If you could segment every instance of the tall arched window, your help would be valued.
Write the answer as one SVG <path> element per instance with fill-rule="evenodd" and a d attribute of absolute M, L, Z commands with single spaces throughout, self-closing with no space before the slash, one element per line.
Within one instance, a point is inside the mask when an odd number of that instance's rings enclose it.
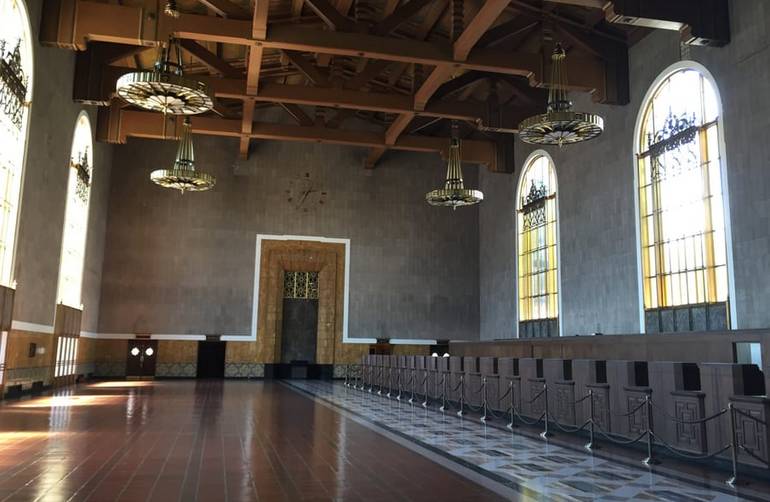
<path fill-rule="evenodd" d="M 517 195 L 518 261 L 518 286 L 519 338 L 558 336 L 558 273 L 556 179 L 555 169 L 550 157 L 543 153 L 536 153 L 531 156 L 522 172 Z"/>
<path fill-rule="evenodd" d="M 31 98 L 33 64 L 30 25 L 25 5 L 19 0 L 0 0 L 0 17 L 3 27 L 0 31 L 0 64 L 3 68 L 0 72 L 0 285 L 12 285 L 14 278 L 13 267 L 21 187 L 28 129 L 29 105 Z"/>
<path fill-rule="evenodd" d="M 82 302 L 81 295 L 89 211 L 90 190 L 92 182 L 92 133 L 89 119 L 85 112 L 81 112 L 77 120 L 72 145 L 68 179 L 66 204 L 59 275 L 58 298 L 59 302 L 72 307 L 79 308 Z"/>
<path fill-rule="evenodd" d="M 729 299 L 727 247 L 720 139 L 720 104 L 716 89 L 710 78 L 696 68 L 684 67 L 667 72 L 649 92 L 641 113 L 636 147 L 640 231 L 642 286 L 645 331 L 650 332 L 704 330 L 720 330 L 729 328 Z"/>

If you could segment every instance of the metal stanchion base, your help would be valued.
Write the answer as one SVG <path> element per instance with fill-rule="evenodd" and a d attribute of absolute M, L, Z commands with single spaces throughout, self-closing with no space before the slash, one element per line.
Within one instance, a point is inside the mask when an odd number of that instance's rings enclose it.
<path fill-rule="evenodd" d="M 735 488 L 739 486 L 746 486 L 750 483 L 749 482 L 744 480 L 743 478 L 734 476 L 732 476 L 724 482 L 732 488 Z"/>
<path fill-rule="evenodd" d="M 512 430 L 517 427 L 516 425 L 512 423 L 508 423 L 505 427 L 511 430 Z"/>
<path fill-rule="evenodd" d="M 656 465 L 660 464 L 660 461 L 653 457 L 648 457 L 643 460 L 642 459 L 642 463 L 648 466 Z"/>
<path fill-rule="evenodd" d="M 461 410 L 457 412 L 456 415 L 459 416 L 463 416 L 464 414 L 463 410 Z"/>
<path fill-rule="evenodd" d="M 441 406 L 439 409 L 439 411 L 443 412 L 446 411 L 444 406 Z"/>
<path fill-rule="evenodd" d="M 428 406 L 427 401 L 426 401 L 422 403 L 421 404 L 423 408 L 427 408 Z"/>
<path fill-rule="evenodd" d="M 547 439 L 553 436 L 554 435 L 550 432 L 545 432 L 545 431 L 541 433 L 540 432 L 539 436 L 544 439 Z"/>
<path fill-rule="evenodd" d="M 601 449 L 600 446 L 597 445 L 591 442 L 588 443 L 584 445 L 585 450 L 592 451 L 600 449 Z"/>

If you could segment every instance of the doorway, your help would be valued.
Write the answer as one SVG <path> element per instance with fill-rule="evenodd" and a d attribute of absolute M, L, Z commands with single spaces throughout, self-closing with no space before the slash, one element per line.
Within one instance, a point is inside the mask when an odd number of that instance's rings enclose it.
<path fill-rule="evenodd" d="M 126 369 L 126 377 L 154 377 L 155 373 L 157 356 L 157 340 L 129 340 Z"/>
<path fill-rule="evenodd" d="M 197 371 L 196 378 L 203 379 L 224 378 L 226 347 L 226 342 L 222 341 L 199 341 L 198 346 Z"/>
<path fill-rule="evenodd" d="M 286 364 L 314 364 L 316 359 L 317 332 L 318 318 L 318 299 L 285 298 L 283 302 L 283 313 L 281 339 L 281 363 Z"/>

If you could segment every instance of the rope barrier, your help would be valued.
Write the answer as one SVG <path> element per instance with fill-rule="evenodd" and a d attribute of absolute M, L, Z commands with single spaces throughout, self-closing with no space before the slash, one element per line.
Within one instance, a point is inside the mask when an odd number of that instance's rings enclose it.
<path fill-rule="evenodd" d="M 743 450 L 743 451 L 756 460 L 766 465 L 770 466 L 770 465 L 767 460 L 765 460 L 753 453 L 753 450 L 742 444 L 738 446 Z"/>
<path fill-rule="evenodd" d="M 615 413 L 610 410 L 607 410 L 610 415 L 617 417 L 628 417 L 634 414 L 638 411 L 644 406 L 646 405 L 646 401 L 642 401 L 641 403 L 632 410 L 626 413 Z"/>
<path fill-rule="evenodd" d="M 729 444 L 715 452 L 710 454 L 697 455 L 686 452 L 666 442 L 653 433 L 651 433 L 657 442 L 656 445 L 662 446 L 673 454 L 689 460 L 706 460 L 714 457 L 728 450 L 732 446 Z"/>
<path fill-rule="evenodd" d="M 711 416 L 700 419 L 690 420 L 679 419 L 668 414 L 663 408 L 658 405 L 651 399 L 650 402 L 654 408 L 658 409 L 666 418 L 677 423 L 682 424 L 689 425 L 693 425 L 705 423 L 724 414 L 728 412 L 728 408 L 725 408 L 711 415 Z"/>
<path fill-rule="evenodd" d="M 437 370 L 408 368 L 377 367 L 370 365 L 346 365 L 344 374 L 345 386 L 351 388 L 371 393 L 374 387 L 384 389 L 383 373 L 387 369 L 388 398 L 393 390 L 393 370 L 396 369 L 396 384 L 399 400 L 403 390 L 411 388 L 410 404 L 418 396 L 416 371 L 423 371 L 422 385 L 424 396 L 422 406 L 427 407 L 431 397 L 428 387 L 431 372 L 436 374 L 431 386 L 437 399 L 441 399 L 441 412 L 457 407 L 457 416 L 462 416 L 466 408 L 474 412 L 483 413 L 479 420 L 486 421 L 489 417 L 501 419 L 510 416 L 509 428 L 514 428 L 516 419 L 529 426 L 535 426 L 542 422 L 544 427 L 542 437 L 548 437 L 549 424 L 553 423 L 561 432 L 573 434 L 589 430 L 590 438 L 585 447 L 590 450 L 594 447 L 594 436 L 597 432 L 602 438 L 614 444 L 624 446 L 638 443 L 646 437 L 647 457 L 643 462 L 649 465 L 659 462 L 653 457 L 654 447 L 663 447 L 670 455 L 687 460 L 703 461 L 722 455 L 730 449 L 732 464 L 732 477 L 725 482 L 731 485 L 738 483 L 738 453 L 742 451 L 751 458 L 770 467 L 770 462 L 762 458 L 751 448 L 738 439 L 736 416 L 744 417 L 766 428 L 768 422 L 736 407 L 731 402 L 724 408 L 706 417 L 695 419 L 684 419 L 673 416 L 651 399 L 650 393 L 644 395 L 644 399 L 626 413 L 615 413 L 605 407 L 603 411 L 611 417 L 630 417 L 646 407 L 647 420 L 645 428 L 637 436 L 621 438 L 618 434 L 605 430 L 596 419 L 594 392 L 591 388 L 583 397 L 569 401 L 573 407 L 589 399 L 591 415 L 580 427 L 561 423 L 549 412 L 548 385 L 543 383 L 543 389 L 524 403 L 533 404 L 543 397 L 544 411 L 536 418 L 526 418 L 515 406 L 513 379 L 508 378 L 508 387 L 503 394 L 492 397 L 497 406 L 502 406 L 503 401 L 508 399 L 510 403 L 507 410 L 496 410 L 490 406 L 488 378 L 496 378 L 499 383 L 495 394 L 499 394 L 500 375 L 481 376 L 481 385 L 476 389 L 469 389 L 472 396 L 481 395 L 482 401 L 480 406 L 465 402 L 466 391 L 464 375 L 460 374 L 456 385 L 449 384 L 447 377 L 451 379 L 453 374 Z M 682 449 L 667 442 L 652 429 L 653 407 L 667 420 L 680 425 L 702 425 L 728 414 L 731 437 L 730 443 L 715 451 L 697 454 Z M 406 385 L 402 386 L 402 371 L 410 372 Z M 456 399 L 447 394 L 453 395 L 459 392 Z"/>

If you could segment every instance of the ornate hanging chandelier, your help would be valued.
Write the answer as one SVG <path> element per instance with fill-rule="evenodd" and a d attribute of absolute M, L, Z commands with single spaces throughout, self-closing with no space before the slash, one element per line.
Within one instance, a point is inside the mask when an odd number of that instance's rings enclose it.
<path fill-rule="evenodd" d="M 153 182 L 165 188 L 177 189 L 183 193 L 187 191 L 205 191 L 214 187 L 216 181 L 214 176 L 196 170 L 195 165 L 192 138 L 190 119 L 186 116 L 183 125 L 183 130 L 174 164 L 171 169 L 161 169 L 153 171 L 150 176 Z"/>
<path fill-rule="evenodd" d="M 556 145 L 560 146 L 589 140 L 598 136 L 603 132 L 604 126 L 603 118 L 597 114 L 577 112 L 572 110 L 572 104 L 567 95 L 567 78 L 563 67 L 566 56 L 565 52 L 561 45 L 557 44 L 552 54 L 552 68 L 547 110 L 545 114 L 537 115 L 526 119 L 519 124 L 519 136 L 522 141 L 532 144 L 545 145 Z"/>
<path fill-rule="evenodd" d="M 186 78 L 183 74 L 181 51 L 177 41 L 172 38 L 167 46 L 160 49 L 158 58 L 152 70 L 132 72 L 119 77 L 116 87 L 117 94 L 123 99 L 129 103 L 144 109 L 174 115 L 190 115 L 202 113 L 213 109 L 213 100 L 207 84 L 193 79 Z M 172 61 L 172 54 L 175 50 L 176 61 Z"/>
<path fill-rule="evenodd" d="M 483 193 L 478 190 L 465 188 L 461 168 L 460 141 L 457 135 L 457 129 L 456 124 L 453 124 L 451 141 L 449 150 L 446 180 L 444 188 L 434 190 L 426 194 L 426 200 L 430 205 L 437 206 L 447 206 L 455 209 L 460 206 L 467 206 L 479 203 L 483 200 Z"/>

